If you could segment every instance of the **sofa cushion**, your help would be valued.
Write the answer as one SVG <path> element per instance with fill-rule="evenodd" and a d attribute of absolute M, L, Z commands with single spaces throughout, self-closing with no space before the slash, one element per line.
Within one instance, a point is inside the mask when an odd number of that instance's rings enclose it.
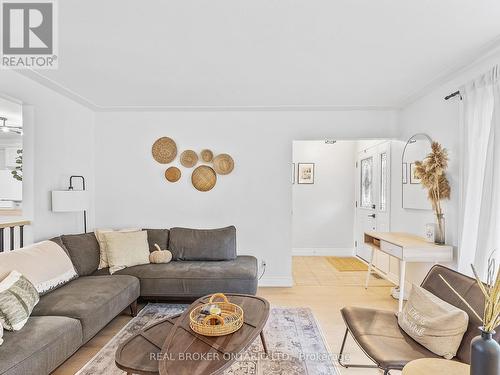
<path fill-rule="evenodd" d="M 341 314 L 349 330 L 357 342 L 363 349 L 370 358 L 384 368 L 402 369 L 406 363 L 416 359 L 425 358 L 437 358 L 438 356 L 417 343 L 400 328 L 397 321 L 397 317 L 393 311 L 378 310 L 358 307 L 345 307 L 341 310 Z"/>
<path fill-rule="evenodd" d="M 173 260 L 232 260 L 236 258 L 236 229 L 233 225 L 225 228 L 213 229 L 206 230 L 206 229 L 173 228 L 170 230 L 169 249 L 173 255 Z"/>
<path fill-rule="evenodd" d="M 104 229 L 95 229 L 94 233 L 99 244 L 100 252 L 100 259 L 98 269 L 106 268 L 109 267 L 108 259 L 107 254 L 107 243 L 104 234 L 106 233 L 115 232 L 115 230 L 106 228 Z M 123 229 L 116 230 L 116 232 L 135 232 L 141 230 L 137 228 L 125 228 Z"/>
<path fill-rule="evenodd" d="M 168 249 L 169 235 L 169 229 L 142 229 L 147 231 L 147 236 L 150 253 L 156 250 L 155 245 L 157 243 L 160 249 L 164 250 Z"/>
<path fill-rule="evenodd" d="M 97 270 L 100 258 L 100 254 L 99 245 L 94 233 L 83 233 L 85 234 L 67 235 L 61 236 L 62 241 L 68 252 L 79 276 L 86 276 L 91 274 Z"/>
<path fill-rule="evenodd" d="M 86 342 L 129 305 L 139 297 L 139 280 L 134 277 L 122 275 L 112 276 L 93 276 L 81 277 L 42 297 L 39 303 L 33 311 L 32 316 L 45 316 L 49 315 L 70 317 L 80 320 L 83 331 L 83 341 Z"/>
<path fill-rule="evenodd" d="M 79 320 L 61 316 L 42 316 L 40 317 L 31 317 L 22 330 L 15 332 L 5 332 L 3 345 L 0 348 L 0 375 L 49 374 L 61 364 L 79 348 L 82 344 L 82 330 Z"/>
<path fill-rule="evenodd" d="M 235 260 L 227 261 L 174 261 L 164 264 L 150 264 L 131 267 L 121 270 L 113 275 L 128 275 L 137 277 L 140 281 L 141 287 L 141 296 L 155 297 L 188 298 L 197 298 L 209 294 L 217 292 L 251 294 L 255 294 L 257 287 L 257 259 L 251 256 L 238 256 Z M 99 270 L 97 274 L 104 274 L 103 270 Z"/>
<path fill-rule="evenodd" d="M 55 241 L 43 241 L 18 249 L 15 251 L 0 253 L 0 280 L 7 276 L 11 271 L 15 270 L 19 272 L 30 281 L 41 295 L 59 287 L 78 276 L 71 261 L 62 244 Z"/>
<path fill-rule="evenodd" d="M 127 267 L 138 265 L 149 264 L 149 256 L 150 254 L 147 239 L 147 233 L 144 231 L 139 231 L 137 232 L 112 232 L 104 233 L 104 237 L 106 242 L 106 249 L 110 274 Z"/>

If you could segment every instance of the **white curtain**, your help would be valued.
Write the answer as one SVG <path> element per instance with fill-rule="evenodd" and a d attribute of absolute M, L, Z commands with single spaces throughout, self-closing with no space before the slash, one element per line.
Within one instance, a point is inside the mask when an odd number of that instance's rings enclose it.
<path fill-rule="evenodd" d="M 461 217 L 462 227 L 458 265 L 459 271 L 467 274 L 471 273 L 471 263 L 475 266 L 480 276 L 484 279 L 487 269 L 487 261 L 492 252 L 496 249 L 495 257 L 498 265 L 500 257 L 500 68 L 496 65 L 492 70 L 460 89 L 463 99 L 464 118 L 462 132 L 463 151 L 462 158 L 462 188 Z"/>

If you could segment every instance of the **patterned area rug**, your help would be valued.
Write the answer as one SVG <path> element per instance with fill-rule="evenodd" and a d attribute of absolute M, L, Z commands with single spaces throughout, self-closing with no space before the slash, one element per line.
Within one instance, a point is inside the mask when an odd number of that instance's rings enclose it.
<path fill-rule="evenodd" d="M 334 357 L 327 347 L 315 318 L 309 308 L 281 308 L 273 307 L 264 332 L 270 353 L 270 358 L 265 358 L 261 342 L 258 337 L 242 356 L 242 360 L 236 362 L 223 373 L 226 375 L 340 375 L 334 364 Z M 142 328 L 163 318 L 180 313 L 186 309 L 187 305 L 160 304 L 149 304 L 133 319 L 76 374 L 79 375 L 121 375 L 126 374 L 114 365 L 115 352 L 119 344 Z"/>

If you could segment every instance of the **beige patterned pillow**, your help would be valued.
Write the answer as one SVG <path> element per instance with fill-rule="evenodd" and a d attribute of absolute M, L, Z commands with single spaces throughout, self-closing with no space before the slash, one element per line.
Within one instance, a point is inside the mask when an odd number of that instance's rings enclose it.
<path fill-rule="evenodd" d="M 468 325 L 468 314 L 460 309 L 442 300 L 433 294 L 417 285 L 413 285 L 409 298 L 403 309 L 398 315 L 398 323 L 403 330 L 418 343 L 434 353 L 447 359 L 453 358 L 456 354 Z"/>
<path fill-rule="evenodd" d="M 98 269 L 101 269 L 109 267 L 107 256 L 107 246 L 106 241 L 104 235 L 105 233 L 116 232 L 122 233 L 131 232 L 136 232 L 141 230 L 137 228 L 127 228 L 114 231 L 116 230 L 110 229 L 98 229 L 94 232 L 100 247 L 100 260 L 99 264 Z"/>
<path fill-rule="evenodd" d="M 144 264 L 149 264 L 149 246 L 146 231 L 139 231 L 137 232 L 129 232 L 125 233 L 115 232 L 104 233 L 106 244 L 108 262 L 110 274 L 127 267 Z"/>
<path fill-rule="evenodd" d="M 37 291 L 31 282 L 23 276 L 18 271 L 12 271 L 5 279 L 0 282 L 0 324 L 7 330 L 12 330 L 16 331 L 21 329 L 26 323 L 34 307 L 39 301 L 39 296 Z"/>

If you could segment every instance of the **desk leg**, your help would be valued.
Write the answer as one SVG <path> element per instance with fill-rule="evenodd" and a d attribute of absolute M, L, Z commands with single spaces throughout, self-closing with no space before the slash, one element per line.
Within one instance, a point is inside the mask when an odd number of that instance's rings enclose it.
<path fill-rule="evenodd" d="M 371 255 L 369 264 L 366 278 L 365 285 L 365 289 L 367 289 L 369 284 L 369 280 L 371 273 L 372 265 L 374 257 L 374 253 L 375 251 L 374 247 L 371 247 Z"/>
<path fill-rule="evenodd" d="M 404 260 L 400 260 L 400 264 L 399 287 L 399 304 L 398 311 L 401 312 L 403 307 L 403 303 L 405 290 L 405 273 L 406 263 Z"/>

